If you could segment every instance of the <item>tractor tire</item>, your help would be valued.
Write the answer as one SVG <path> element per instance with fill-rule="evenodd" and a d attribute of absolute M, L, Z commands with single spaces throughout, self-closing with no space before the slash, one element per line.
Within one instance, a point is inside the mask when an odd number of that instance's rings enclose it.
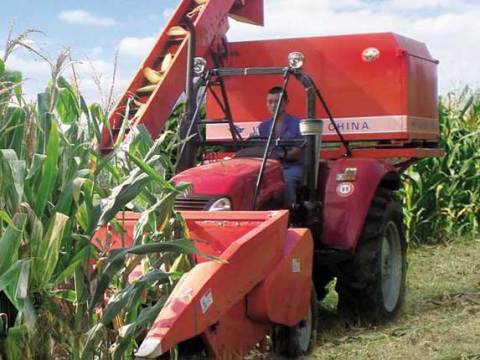
<path fill-rule="evenodd" d="M 316 340 L 318 317 L 318 309 L 316 292 L 312 285 L 312 290 L 310 307 L 307 316 L 298 325 L 291 327 L 280 325 L 274 327 L 272 336 L 273 348 L 273 353 L 277 356 L 288 359 L 296 359 L 310 354 L 313 350 L 315 346 Z"/>
<path fill-rule="evenodd" d="M 379 188 L 372 201 L 354 257 L 350 260 L 339 265 L 336 289 L 339 297 L 338 310 L 341 316 L 351 325 L 366 324 L 378 324 L 385 323 L 395 318 L 401 308 L 404 298 L 407 266 L 406 257 L 406 250 L 407 246 L 404 235 L 402 211 L 400 203 L 393 195 L 392 190 L 384 188 Z"/>

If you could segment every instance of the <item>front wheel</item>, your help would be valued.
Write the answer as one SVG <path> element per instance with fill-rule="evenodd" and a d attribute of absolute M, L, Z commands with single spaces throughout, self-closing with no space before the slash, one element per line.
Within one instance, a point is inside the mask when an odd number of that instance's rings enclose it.
<path fill-rule="evenodd" d="M 293 359 L 310 354 L 314 350 L 316 339 L 318 315 L 317 298 L 314 287 L 312 287 L 310 307 L 306 317 L 298 324 L 292 327 L 281 325 L 275 326 L 273 333 L 273 353 L 288 359 Z"/>
<path fill-rule="evenodd" d="M 394 198 L 391 189 L 380 188 L 375 195 L 368 213 L 362 234 L 353 259 L 340 265 L 340 274 L 337 281 L 337 290 L 339 297 L 338 309 L 341 315 L 349 321 L 357 323 L 365 322 L 375 324 L 382 323 L 392 320 L 398 313 L 404 298 L 406 274 L 406 243 L 403 229 L 402 212 L 398 200 Z"/>

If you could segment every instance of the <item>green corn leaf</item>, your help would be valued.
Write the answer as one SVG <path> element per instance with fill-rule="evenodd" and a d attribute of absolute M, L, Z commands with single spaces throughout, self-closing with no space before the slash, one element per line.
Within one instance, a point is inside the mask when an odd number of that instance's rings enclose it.
<path fill-rule="evenodd" d="M 158 270 L 154 270 L 144 275 L 138 280 L 131 284 L 121 291 L 113 296 L 108 303 L 106 308 L 100 321 L 105 325 L 110 324 L 116 315 L 123 311 L 127 311 L 131 308 L 132 304 L 136 302 L 141 295 L 146 286 L 152 283 L 169 283 L 169 274 Z"/>
<path fill-rule="evenodd" d="M 51 282 L 53 284 L 57 284 L 63 281 L 74 274 L 75 270 L 82 264 L 90 259 L 90 254 L 95 251 L 92 245 L 90 244 L 85 246 L 78 252 L 75 255 L 69 262 L 67 266 L 57 275 L 55 277 Z"/>
<path fill-rule="evenodd" d="M 0 77 L 2 77 L 5 73 L 5 65 L 2 59 L 0 59 Z"/>
<path fill-rule="evenodd" d="M 81 360 L 89 360 L 93 358 L 94 352 L 96 348 L 96 344 L 100 337 L 102 332 L 105 328 L 105 327 L 101 322 L 97 322 L 87 333 L 87 338 L 83 349 L 81 353 Z"/>
<path fill-rule="evenodd" d="M 125 353 L 130 346 L 132 342 L 140 333 L 144 329 L 154 321 L 160 312 L 164 305 L 166 300 L 165 298 L 161 298 L 152 306 L 142 309 L 137 319 L 132 323 L 123 326 L 120 330 L 119 338 L 117 338 L 117 342 L 114 346 L 113 359 L 117 359 L 120 360 L 129 355 L 130 354 Z"/>
<path fill-rule="evenodd" d="M 15 295 L 17 291 L 17 283 L 23 268 L 27 266 L 27 262 L 23 260 L 17 260 L 19 261 L 12 262 L 12 264 L 0 277 L 0 291 L 3 291 L 9 299 L 18 309 L 19 307 L 18 302 Z"/>
<path fill-rule="evenodd" d="M 69 218 L 65 215 L 60 213 L 55 213 L 51 219 L 47 231 L 38 248 L 34 262 L 33 276 L 36 282 L 36 285 L 40 287 L 47 283 L 51 278 L 58 261 L 59 253 L 65 227 Z"/>
<path fill-rule="evenodd" d="M 19 160 L 14 150 L 8 149 L 0 150 L 0 169 L 2 170 L 2 174 L 0 178 L 0 187 L 2 190 L 0 193 L 0 199 L 2 196 L 12 212 L 16 210 L 19 206 L 23 196 L 25 171 L 25 161 Z"/>
<path fill-rule="evenodd" d="M 84 232 L 89 232 L 89 229 L 92 227 L 90 221 L 91 217 L 87 206 L 84 202 L 78 207 L 78 209 L 75 215 L 75 218 L 78 224 Z"/>
<path fill-rule="evenodd" d="M 130 141 L 129 148 L 129 153 L 131 153 L 142 158 L 145 157 L 149 150 L 153 145 L 154 143 L 145 126 L 140 125 L 131 130 L 129 137 Z"/>
<path fill-rule="evenodd" d="M 22 158 L 24 153 L 25 145 L 24 141 L 26 140 L 25 135 L 26 115 L 25 111 L 21 108 L 16 108 L 12 116 L 13 117 L 13 121 L 15 128 L 13 131 L 13 136 L 11 141 L 10 148 L 14 149 L 17 152 L 18 156 Z"/>
<path fill-rule="evenodd" d="M 71 86 L 63 77 L 59 77 L 57 81 L 58 89 L 57 99 L 56 106 L 56 110 L 62 122 L 66 124 L 71 124 L 75 122 L 79 119 L 81 111 L 79 104 L 78 98 L 75 92 Z"/>
<path fill-rule="evenodd" d="M 0 221 L 4 222 L 11 228 L 17 231 L 20 231 L 15 225 L 11 217 L 5 211 L 1 210 L 0 211 Z"/>
<path fill-rule="evenodd" d="M 32 332 L 35 327 L 37 315 L 32 302 L 28 296 L 28 281 L 30 264 L 29 261 L 23 261 L 21 260 L 14 263 L 0 278 L 0 290 L 5 294 L 20 313 L 24 323 Z"/>
<path fill-rule="evenodd" d="M 155 181 L 161 186 L 166 189 L 171 191 L 175 191 L 175 187 L 170 183 L 163 178 L 158 172 L 147 163 L 138 158 L 134 155 L 130 153 L 127 152 L 128 157 L 145 173 L 149 175 L 149 177 Z M 154 162 L 157 158 L 157 156 L 156 156 L 151 159 L 151 162 Z"/>
<path fill-rule="evenodd" d="M 37 115 L 38 119 L 39 135 L 37 139 L 37 146 L 35 152 L 41 154 L 45 154 L 48 141 L 52 120 L 51 114 L 49 114 L 50 99 L 50 93 L 41 93 L 37 95 Z"/>
<path fill-rule="evenodd" d="M 38 174 L 38 173 L 42 168 L 42 166 L 46 158 L 46 155 L 42 154 L 34 154 L 31 163 L 30 168 L 27 175 L 26 180 L 28 180 L 32 178 Z"/>
<path fill-rule="evenodd" d="M 25 325 L 18 325 L 9 329 L 7 337 L 5 341 L 4 348 L 7 359 L 30 359 L 34 358 L 32 351 L 28 346 L 29 342 L 29 328 Z"/>
<path fill-rule="evenodd" d="M 12 71 L 6 70 L 4 75 L 7 82 L 9 82 L 14 85 L 14 91 L 18 102 L 21 103 L 22 89 L 21 85 L 23 81 L 23 77 L 21 72 L 17 71 Z"/>
<path fill-rule="evenodd" d="M 91 172 L 87 169 L 82 169 L 77 172 L 74 177 L 66 186 L 63 190 L 61 195 L 57 202 L 56 211 L 70 216 L 72 209 L 72 203 L 75 197 L 75 201 L 78 202 L 79 192 L 81 187 L 87 179 L 86 178 Z"/>
<path fill-rule="evenodd" d="M 0 275 L 7 271 L 10 266 L 15 263 L 18 257 L 18 251 L 22 237 L 24 234 L 24 230 L 26 223 L 27 218 L 26 214 L 16 214 L 13 219 L 14 227 L 9 226 L 3 234 L 0 239 Z"/>
<path fill-rule="evenodd" d="M 24 300 L 27 299 L 29 286 L 30 266 L 30 261 L 23 261 L 22 264 L 20 272 L 18 277 L 15 294 L 15 298 L 20 300 Z"/>
<path fill-rule="evenodd" d="M 42 171 L 42 178 L 37 193 L 37 200 L 34 208 L 37 215 L 41 217 L 47 203 L 50 198 L 55 187 L 55 183 L 57 178 L 57 170 L 58 172 L 57 164 L 59 153 L 59 136 L 57 126 L 55 122 L 52 122 L 47 149 L 47 156 Z"/>
<path fill-rule="evenodd" d="M 114 249 L 109 255 L 106 266 L 99 279 L 97 287 L 90 306 L 92 308 L 102 301 L 104 292 L 108 287 L 113 277 L 123 268 L 127 254 L 146 255 L 155 253 L 168 252 L 194 254 L 196 251 L 195 247 L 192 241 L 185 239 L 178 239 L 180 240 L 169 241 L 139 245 L 123 249 Z"/>
<path fill-rule="evenodd" d="M 76 292 L 73 290 L 56 290 L 52 292 L 53 296 L 59 299 L 69 301 L 67 302 L 74 303 L 76 300 Z"/>
<path fill-rule="evenodd" d="M 93 184 L 90 179 L 89 179 L 85 177 L 78 177 L 73 180 L 73 185 L 72 194 L 74 201 L 78 204 L 80 200 L 80 196 L 81 192 L 82 189 L 85 184 L 90 184 L 88 185 L 93 186 Z"/>
<path fill-rule="evenodd" d="M 171 193 L 164 195 L 160 200 L 147 210 L 142 212 L 140 217 L 138 221 L 135 225 L 134 238 L 134 244 L 136 245 L 141 244 L 141 240 L 147 229 L 151 232 L 162 229 L 166 221 L 168 221 L 168 216 L 173 207 L 174 201 L 175 201 L 176 193 Z M 158 226 L 149 226 L 152 215 L 154 218 L 155 224 L 161 224 Z"/>
<path fill-rule="evenodd" d="M 100 208 L 100 216 L 96 225 L 97 228 L 106 224 L 112 220 L 118 212 L 123 210 L 126 204 L 128 203 L 138 196 L 150 180 L 148 176 L 143 174 L 134 178 L 130 177 L 123 183 L 112 190 L 111 196 L 107 199 L 102 201 Z"/>
<path fill-rule="evenodd" d="M 33 254 L 37 254 L 39 250 L 38 250 L 42 242 L 44 234 L 44 225 L 32 210 L 29 213 L 29 222 L 32 229 L 30 234 L 29 241 L 30 252 Z"/>

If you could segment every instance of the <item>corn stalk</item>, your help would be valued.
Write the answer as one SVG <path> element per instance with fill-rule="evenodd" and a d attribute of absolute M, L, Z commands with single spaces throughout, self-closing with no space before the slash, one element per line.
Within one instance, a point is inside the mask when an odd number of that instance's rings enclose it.
<path fill-rule="evenodd" d="M 100 157 L 96 150 L 106 118 L 99 105 L 88 106 L 75 88 L 60 75 L 69 54 L 65 53 L 52 67 L 52 80 L 46 92 L 39 94 L 35 105 L 27 104 L 22 99 L 22 77 L 20 73 L 8 71 L 0 59 L 0 249 L 0 312 L 9 316 L 0 316 L 0 358 L 14 359 L 23 358 L 119 358 L 131 354 L 139 335 L 157 315 L 169 290 L 180 274 L 170 268 L 179 254 L 192 254 L 195 250 L 191 242 L 185 239 L 185 229 L 182 219 L 172 211 L 175 196 L 186 189 L 167 182 L 163 175 L 171 168 L 170 159 L 161 151 L 170 145 L 168 136 L 152 141 L 144 128 L 131 129 L 128 148 L 119 143 L 107 158 Z M 99 227 L 108 224 L 122 232 L 122 223 L 114 218 L 128 206 L 143 213 L 136 230 L 135 247 L 106 253 L 91 244 L 90 239 Z M 141 264 L 145 274 L 132 284 L 125 280 L 133 269 L 132 264 Z"/>
<path fill-rule="evenodd" d="M 467 88 L 460 92 L 451 93 L 440 99 L 440 114 L 441 145 L 447 154 L 441 158 L 424 159 L 406 172 L 402 192 L 403 196 L 408 239 L 412 242 L 421 242 L 436 243 L 458 237 L 475 236 L 480 230 L 480 94 Z"/>

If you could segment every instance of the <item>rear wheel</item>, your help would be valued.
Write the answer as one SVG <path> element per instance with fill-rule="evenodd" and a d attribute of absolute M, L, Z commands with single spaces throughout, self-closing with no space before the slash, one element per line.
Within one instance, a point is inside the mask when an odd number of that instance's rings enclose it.
<path fill-rule="evenodd" d="M 397 314 L 402 304 L 405 290 L 406 268 L 406 242 L 404 236 L 401 207 L 398 200 L 394 198 L 391 190 L 380 187 L 374 198 L 365 223 L 363 232 L 357 246 L 356 253 L 353 259 L 340 265 L 340 272 L 336 287 L 339 297 L 338 310 L 347 321 L 355 323 L 364 322 L 375 324 L 386 322 L 394 318 Z"/>
<path fill-rule="evenodd" d="M 317 330 L 318 311 L 317 304 L 317 299 L 315 291 L 312 286 L 311 300 L 309 310 L 306 317 L 301 322 L 295 326 L 291 327 L 279 325 L 274 328 L 273 335 L 273 352 L 277 355 L 284 357 L 288 359 L 293 359 L 310 354 L 313 350 L 315 346 Z"/>

